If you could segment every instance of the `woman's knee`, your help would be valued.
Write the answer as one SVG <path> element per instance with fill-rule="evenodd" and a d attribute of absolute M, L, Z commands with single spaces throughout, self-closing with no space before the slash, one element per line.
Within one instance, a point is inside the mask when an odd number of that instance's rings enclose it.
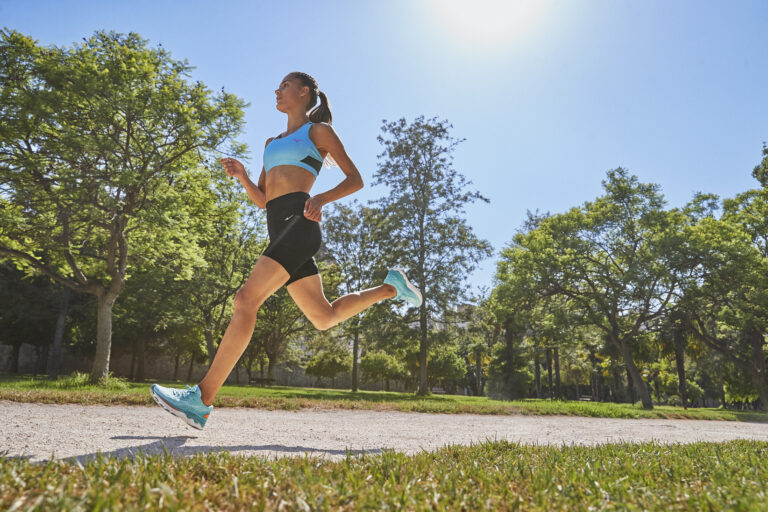
<path fill-rule="evenodd" d="M 243 287 L 235 294 L 233 307 L 237 310 L 244 310 L 250 312 L 256 312 L 266 299 L 263 295 L 256 290 L 253 290 Z"/>
<path fill-rule="evenodd" d="M 315 328 L 322 331 L 326 330 L 334 326 L 338 323 L 335 313 L 331 311 L 331 312 L 324 313 L 319 315 L 315 315 L 309 319 Z"/>

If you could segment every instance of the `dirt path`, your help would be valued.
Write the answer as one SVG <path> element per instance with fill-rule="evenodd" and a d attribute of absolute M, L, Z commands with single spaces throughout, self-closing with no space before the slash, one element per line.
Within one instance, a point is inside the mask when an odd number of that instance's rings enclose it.
<path fill-rule="evenodd" d="M 204 431 L 196 430 L 158 407 L 57 405 L 33 404 L 0 401 L 2 424 L 0 431 L 0 452 L 11 457 L 24 457 L 36 462 L 52 458 L 75 458 L 83 463 L 100 451 L 106 455 L 126 456 L 139 451 L 152 454 L 163 453 L 163 447 L 177 455 L 188 455 L 200 452 L 227 451 L 240 455 L 259 455 L 271 457 L 311 454 L 341 459 L 349 449 L 353 453 L 380 453 L 383 448 L 409 453 L 433 450 L 447 444 L 468 444 L 489 439 L 505 439 L 533 444 L 592 444 L 623 441 L 634 442 L 655 440 L 665 442 L 721 441 L 744 438 L 768 441 L 768 424 L 736 422 L 692 420 L 632 420 L 555 416 L 508 416 L 462 415 L 340 410 L 325 410 L 292 412 L 233 408 L 215 409 Z"/>

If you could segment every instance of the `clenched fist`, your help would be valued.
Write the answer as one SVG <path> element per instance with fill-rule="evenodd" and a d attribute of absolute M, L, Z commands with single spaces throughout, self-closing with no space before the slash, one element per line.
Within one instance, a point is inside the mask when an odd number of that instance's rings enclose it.
<path fill-rule="evenodd" d="M 247 176 L 245 169 L 242 163 L 236 159 L 232 158 L 221 158 L 220 161 L 224 167 L 226 172 L 228 176 L 232 177 L 239 178 Z"/>

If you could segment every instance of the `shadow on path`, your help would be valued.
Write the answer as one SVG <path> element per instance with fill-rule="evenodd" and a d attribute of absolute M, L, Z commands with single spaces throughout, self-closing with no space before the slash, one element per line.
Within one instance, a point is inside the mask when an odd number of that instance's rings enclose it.
<path fill-rule="evenodd" d="M 382 454 L 382 449 L 359 450 L 337 449 L 323 449 L 303 446 L 267 445 L 197 446 L 184 446 L 188 439 L 198 439 L 194 436 L 171 436 L 167 437 L 149 436 L 114 436 L 110 439 L 119 440 L 155 440 L 154 442 L 127 447 L 105 452 L 99 451 L 78 456 L 67 457 L 61 459 L 74 463 L 78 462 L 82 464 L 94 459 L 101 453 L 101 457 L 133 458 L 139 455 L 161 455 L 165 454 L 177 456 L 189 456 L 201 453 L 252 451 L 258 451 L 279 452 L 283 454 L 290 454 L 307 453 L 313 455 L 318 454 L 352 456 L 367 454 Z"/>

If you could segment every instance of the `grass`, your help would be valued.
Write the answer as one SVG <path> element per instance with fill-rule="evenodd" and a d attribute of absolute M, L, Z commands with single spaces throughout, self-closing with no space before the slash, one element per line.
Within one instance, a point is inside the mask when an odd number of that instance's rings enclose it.
<path fill-rule="evenodd" d="M 113 509 L 258 510 L 481 510 L 764 510 L 768 501 L 765 484 L 768 479 L 768 442 L 751 441 L 662 445 L 654 443 L 559 447 L 553 446 L 528 446 L 505 441 L 494 441 L 468 446 L 449 446 L 434 452 L 408 456 L 390 451 L 379 455 L 350 456 L 337 462 L 310 456 L 272 460 L 219 453 L 180 457 L 140 454 L 135 458 L 96 457 L 84 465 L 56 460 L 41 464 L 0 457 L 0 509 L 89 510 Z"/>
<path fill-rule="evenodd" d="M 342 390 L 275 386 L 269 387 L 223 386 L 214 402 L 214 407 L 245 407 L 269 409 L 296 410 L 312 408 L 321 409 L 352 409 L 439 413 L 464 413 L 505 415 L 514 414 L 583 416 L 617 418 L 668 418 L 768 422 L 768 413 L 735 411 L 716 408 L 685 409 L 671 406 L 657 406 L 649 412 L 636 405 L 594 402 L 535 400 L 497 401 L 488 398 L 456 395 L 435 395 L 419 397 L 411 393 L 364 391 L 354 392 Z M 149 383 L 128 382 L 123 379 L 110 378 L 97 385 L 89 384 L 85 375 L 77 374 L 55 381 L 44 378 L 0 374 L 0 399 L 20 402 L 122 405 L 154 405 L 148 391 Z M 157 381 L 164 385 L 182 387 L 183 383 Z"/>

